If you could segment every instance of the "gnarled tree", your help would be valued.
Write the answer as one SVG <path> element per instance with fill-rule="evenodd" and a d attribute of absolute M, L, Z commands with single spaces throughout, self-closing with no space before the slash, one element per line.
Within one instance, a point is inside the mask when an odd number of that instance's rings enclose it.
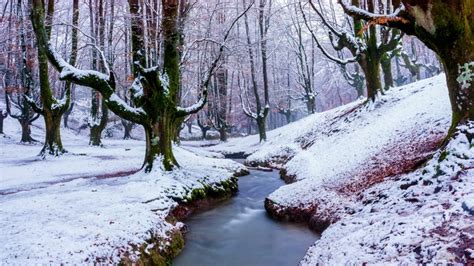
<path fill-rule="evenodd" d="M 54 95 L 50 84 L 49 77 L 48 55 L 50 51 L 42 44 L 50 42 L 51 28 L 54 11 L 54 0 L 48 0 L 46 15 L 43 5 L 43 1 L 38 1 L 34 0 L 31 9 L 31 15 L 34 31 L 41 30 L 42 34 L 36 34 L 38 46 L 37 51 L 40 85 L 40 91 L 41 107 L 37 105 L 34 101 L 28 100 L 35 112 L 42 114 L 45 121 L 46 133 L 44 146 L 39 155 L 44 156 L 48 154 L 57 156 L 67 151 L 63 147 L 60 134 L 60 128 L 62 115 L 69 109 L 71 94 L 70 87 L 65 91 L 63 99 L 57 99 Z M 79 17 L 79 0 L 73 0 L 73 19 L 72 42 L 72 50 L 69 65 L 74 67 L 77 55 L 77 28 Z M 41 18 L 41 25 L 37 25 L 35 18 Z M 47 22 L 44 21 L 45 15 Z"/>
<path fill-rule="evenodd" d="M 190 107 L 185 108 L 179 107 L 177 102 L 180 82 L 179 57 L 178 47 L 179 43 L 178 13 L 180 0 L 162 0 L 162 17 L 161 24 L 163 45 L 162 52 L 163 63 L 161 67 L 157 66 L 146 68 L 144 37 L 140 10 L 139 0 L 129 0 L 131 23 L 132 56 L 134 80 L 131 89 L 134 107 L 129 105 L 119 98 L 115 91 L 116 83 L 114 75 L 107 66 L 104 54 L 100 53 L 104 63 L 105 73 L 92 70 L 80 70 L 69 64 L 58 54 L 47 40 L 47 33 L 44 23 L 44 7 L 41 0 L 31 0 L 33 4 L 32 13 L 32 19 L 37 37 L 39 49 L 46 55 L 51 63 L 60 73 L 60 78 L 80 85 L 89 87 L 100 92 L 110 110 L 119 116 L 123 118 L 143 126 L 146 134 L 146 153 L 143 166 L 146 172 L 151 172 L 155 159 L 159 158 L 164 169 L 171 170 L 179 165 L 173 153 L 172 144 L 176 131 L 176 123 L 184 117 L 197 112 L 204 107 L 207 100 L 207 90 L 210 80 L 225 47 L 225 42 L 228 38 L 232 27 L 237 21 L 249 8 L 235 19 L 226 33 L 221 44 L 218 55 L 211 64 L 201 85 L 201 97 L 199 101 Z"/>
<path fill-rule="evenodd" d="M 300 7 L 303 18 L 315 41 L 318 47 L 326 57 L 340 65 L 344 65 L 355 62 L 358 63 L 364 74 L 366 83 L 368 100 L 374 100 L 379 92 L 382 92 L 382 87 L 380 67 L 381 60 L 386 53 L 396 48 L 402 36 L 401 34 L 395 32 L 384 42 L 380 41 L 378 30 L 375 24 L 369 24 L 365 25 L 361 19 L 355 17 L 352 22 L 352 33 L 343 28 L 336 28 L 326 17 L 322 11 L 323 7 L 319 1 L 318 7 L 310 0 L 309 4 L 321 20 L 323 24 L 329 31 L 329 36 L 330 42 L 335 51 L 342 52 L 345 48 L 352 54 L 353 58 L 343 59 L 333 56 L 326 51 L 319 41 L 316 33 L 312 28 L 307 17 L 304 12 L 300 3 Z M 376 10 L 374 1 L 370 0 L 367 3 L 368 9 L 373 12 Z M 360 0 L 351 0 L 353 6 L 360 6 Z"/>

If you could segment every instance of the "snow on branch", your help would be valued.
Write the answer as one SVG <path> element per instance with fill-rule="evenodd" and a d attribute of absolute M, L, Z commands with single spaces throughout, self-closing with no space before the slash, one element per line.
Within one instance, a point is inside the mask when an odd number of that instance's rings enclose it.
<path fill-rule="evenodd" d="M 310 32 L 312 37 L 315 42 L 317 46 L 326 57 L 332 61 L 333 61 L 338 64 L 343 65 L 356 62 L 359 58 L 360 54 L 360 50 L 359 45 L 355 46 L 357 47 L 356 52 L 354 57 L 346 59 L 337 58 L 333 56 L 327 51 L 324 48 L 319 41 L 316 35 L 316 34 L 310 25 L 304 12 L 301 3 L 299 5 L 305 25 Z M 347 34 L 345 35 L 340 35 L 343 36 L 347 36 Z"/>
<path fill-rule="evenodd" d="M 399 7 L 391 14 L 378 14 L 372 13 L 358 7 L 353 6 L 346 0 L 337 0 L 343 9 L 345 13 L 357 18 L 362 19 L 369 23 L 365 26 L 366 28 L 374 24 L 383 25 L 385 26 L 399 28 L 403 25 L 409 24 L 409 21 L 405 17 L 405 6 L 401 2 Z"/>
<path fill-rule="evenodd" d="M 93 70 L 81 70 L 71 65 L 62 58 L 55 50 L 50 42 L 48 41 L 46 49 L 48 57 L 53 66 L 60 72 L 60 79 L 71 81 L 79 85 L 90 87 L 100 92 L 105 99 L 108 106 L 113 112 L 122 117 L 135 123 L 139 123 L 145 115 L 144 111 L 138 108 L 133 108 L 126 103 L 117 96 L 114 90 L 115 82 L 113 78 L 113 74 L 109 71 L 109 75 Z M 105 63 L 105 68 L 108 69 L 108 65 Z M 102 52 L 103 60 L 105 57 Z"/>
<path fill-rule="evenodd" d="M 23 94 L 23 96 L 25 100 L 30 106 L 33 110 L 35 112 L 39 114 L 44 115 L 44 111 L 43 108 L 40 107 L 34 99 L 29 96 L 25 94 Z M 7 104 L 7 108 L 9 107 Z M 8 95 L 5 96 L 8 97 Z"/>

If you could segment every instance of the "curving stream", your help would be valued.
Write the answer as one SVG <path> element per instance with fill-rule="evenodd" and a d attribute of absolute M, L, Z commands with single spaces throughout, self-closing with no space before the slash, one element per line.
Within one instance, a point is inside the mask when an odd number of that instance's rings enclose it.
<path fill-rule="evenodd" d="M 186 246 L 180 255 L 174 260 L 173 265 L 181 266 L 246 265 L 257 265 L 261 266 L 268 265 L 297 265 L 304 255 L 308 247 L 312 245 L 320 236 L 312 232 L 305 225 L 277 222 L 268 217 L 264 208 L 263 203 L 266 196 L 284 184 L 276 171 L 271 172 L 251 171 L 249 176 L 239 177 L 239 193 L 231 199 L 208 211 L 194 215 L 186 221 L 189 231 L 186 235 Z"/>

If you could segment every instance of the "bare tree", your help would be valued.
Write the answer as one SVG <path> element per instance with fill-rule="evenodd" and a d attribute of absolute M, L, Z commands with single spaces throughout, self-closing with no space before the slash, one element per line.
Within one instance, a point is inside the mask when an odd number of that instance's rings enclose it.
<path fill-rule="evenodd" d="M 245 14 L 244 19 L 246 36 L 248 48 L 248 54 L 250 62 L 251 84 L 255 101 L 255 112 L 253 112 L 248 108 L 243 108 L 245 114 L 250 118 L 254 119 L 257 123 L 260 141 L 266 141 L 266 119 L 270 110 L 269 99 L 269 85 L 267 69 L 267 35 L 270 24 L 270 13 L 272 1 L 270 0 L 269 1 L 267 13 L 265 11 L 267 4 L 267 0 L 259 0 L 258 20 L 259 38 L 259 43 L 261 54 L 263 85 L 263 104 L 260 97 L 259 87 L 257 80 L 256 60 L 252 45 L 251 35 L 249 25 L 249 20 L 247 14 Z M 243 0 L 245 6 L 245 0 L 244 1 Z"/>

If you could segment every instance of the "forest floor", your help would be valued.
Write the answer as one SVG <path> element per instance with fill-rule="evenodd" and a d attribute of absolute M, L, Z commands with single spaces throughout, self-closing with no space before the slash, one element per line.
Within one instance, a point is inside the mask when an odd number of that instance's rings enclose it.
<path fill-rule="evenodd" d="M 281 169 L 282 178 L 289 184 L 281 187 L 267 197 L 265 204 L 270 215 L 277 219 L 307 222 L 312 229 L 323 232 L 321 238 L 308 251 L 301 263 L 305 265 L 384 263 L 472 263 L 474 259 L 474 153 L 473 144 L 462 134 L 451 141 L 444 152 L 437 151 L 450 125 L 451 113 L 444 75 L 435 77 L 390 90 L 373 103 L 368 104 L 358 101 L 326 112 L 313 115 L 278 129 L 268 132 L 268 142 L 258 143 L 258 136 L 244 137 L 206 148 L 211 151 L 226 154 L 245 153 L 248 157 L 245 164 L 256 166 L 268 166 Z M 474 125 L 464 130 L 473 131 Z"/>
<path fill-rule="evenodd" d="M 157 167 L 151 175 L 139 171 L 144 152 L 144 142 L 136 140 L 105 139 L 103 148 L 89 146 L 87 138 L 65 128 L 62 133 L 67 154 L 58 158 L 39 159 L 36 155 L 41 149 L 41 144 L 18 144 L 18 124 L 9 118 L 5 122 L 5 135 L 0 136 L 0 239 L 2 243 L 0 262 L 8 264 L 41 264 L 66 262 L 82 264 L 86 262 L 117 263 L 124 259 L 133 260 L 149 255 L 153 259 L 154 250 L 174 249 L 174 235 L 185 226 L 169 216 L 172 210 L 184 211 L 177 204 L 204 196 L 206 190 L 218 191 L 227 189 L 235 174 L 246 170 L 242 165 L 222 158 L 224 154 L 247 154 L 247 165 L 278 168 L 287 183 L 269 195 L 265 202 L 266 210 L 276 219 L 307 222 L 312 229 L 323 232 L 321 238 L 307 252 L 301 263 L 305 265 L 383 263 L 398 264 L 433 263 L 468 263 L 474 260 L 474 146 L 463 134 L 452 139 L 443 152 L 437 150 L 447 133 L 450 123 L 450 108 L 444 76 L 439 76 L 390 90 L 373 103 L 366 104 L 361 100 L 326 112 L 315 114 L 268 133 L 268 142 L 258 143 L 258 136 L 232 139 L 226 143 L 206 142 L 185 142 L 175 149 L 178 161 L 182 163 L 182 168 L 171 173 Z M 32 128 L 34 138 L 42 140 L 44 131 L 39 119 Z M 474 132 L 473 124 L 463 130 Z"/>
<path fill-rule="evenodd" d="M 146 174 L 139 170 L 142 163 L 144 152 L 144 141 L 104 139 L 104 147 L 90 147 L 86 138 L 66 129 L 62 130 L 63 143 L 68 153 L 58 158 L 50 157 L 43 159 L 36 157 L 42 146 L 38 144 L 18 144 L 19 126 L 16 121 L 9 118 L 5 122 L 5 135 L 0 135 L 0 226 L 0 237 L 2 244 L 0 251 L 0 259 L 1 263 L 23 265 L 56 263 L 117 263 L 125 258 L 133 261 L 154 250 L 164 250 L 174 248 L 174 235 L 182 229 L 183 224 L 170 217 L 170 213 L 177 205 L 203 196 L 206 191 L 225 192 L 234 175 L 245 170 L 242 165 L 226 159 L 211 158 L 217 155 L 200 150 L 199 155 L 186 149 L 175 147 L 177 160 L 182 163 L 182 168 L 172 172 L 165 172 L 158 167 L 150 174 Z M 39 120 L 32 128 L 34 138 L 41 141 L 44 131 Z"/>

